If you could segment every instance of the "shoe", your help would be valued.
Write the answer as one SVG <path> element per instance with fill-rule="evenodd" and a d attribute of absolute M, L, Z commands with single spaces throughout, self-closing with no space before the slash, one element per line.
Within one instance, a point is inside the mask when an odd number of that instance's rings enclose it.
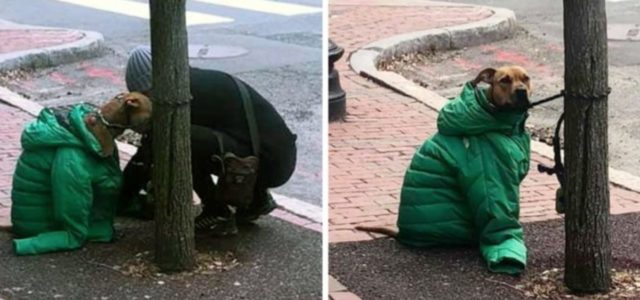
<path fill-rule="evenodd" d="M 250 223 L 258 219 L 260 216 L 269 214 L 278 207 L 270 192 L 266 191 L 266 201 L 262 206 L 258 207 L 251 207 L 247 209 L 239 209 L 236 213 L 236 218 L 237 222 L 245 224 Z"/>
<path fill-rule="evenodd" d="M 196 219 L 195 225 L 195 229 L 199 231 L 203 231 L 204 230 L 209 231 L 212 235 L 220 237 L 225 236 L 229 236 L 238 234 L 238 229 L 236 225 L 236 220 L 233 216 L 226 218 L 218 216 L 214 216 L 200 217 Z"/>

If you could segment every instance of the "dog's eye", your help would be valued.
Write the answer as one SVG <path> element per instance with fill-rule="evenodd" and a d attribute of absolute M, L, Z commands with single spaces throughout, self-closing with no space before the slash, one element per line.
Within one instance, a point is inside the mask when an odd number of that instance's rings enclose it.
<path fill-rule="evenodd" d="M 508 76 L 504 76 L 506 77 L 501 78 L 499 82 L 505 84 L 510 84 L 512 83 L 512 79 Z"/>
<path fill-rule="evenodd" d="M 526 75 L 524 75 L 522 80 L 524 81 L 522 82 L 529 82 L 530 78 Z"/>

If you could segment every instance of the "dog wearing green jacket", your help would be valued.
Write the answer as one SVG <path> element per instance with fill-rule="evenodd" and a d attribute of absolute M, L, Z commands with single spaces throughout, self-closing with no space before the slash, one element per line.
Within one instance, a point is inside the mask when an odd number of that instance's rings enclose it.
<path fill-rule="evenodd" d="M 117 149 L 114 138 L 122 133 L 125 128 L 146 128 L 151 116 L 149 99 L 140 93 L 119 94 L 97 110 L 85 104 L 78 104 L 61 108 L 44 108 L 36 119 L 25 126 L 21 136 L 22 153 L 17 163 L 13 178 L 11 218 L 14 250 L 17 255 L 30 255 L 81 248 L 87 241 L 106 242 L 113 240 L 113 222 L 122 181 Z"/>
<path fill-rule="evenodd" d="M 424 143 L 416 152 L 405 175 L 400 197 L 400 204 L 397 222 L 397 230 L 380 227 L 356 227 L 360 230 L 385 234 L 394 237 L 403 244 L 418 247 L 469 245 L 478 245 L 490 271 L 515 275 L 520 274 L 526 266 L 527 252 L 523 237 L 523 230 L 519 220 L 519 187 L 529 170 L 530 154 L 530 137 L 525 128 L 531 85 L 529 77 L 523 67 L 509 66 L 496 69 L 490 68 L 483 70 L 474 80 L 467 83 L 459 96 L 445 105 L 439 113 L 437 122 L 438 132 Z M 489 84 L 488 88 L 478 87 L 480 81 Z"/>

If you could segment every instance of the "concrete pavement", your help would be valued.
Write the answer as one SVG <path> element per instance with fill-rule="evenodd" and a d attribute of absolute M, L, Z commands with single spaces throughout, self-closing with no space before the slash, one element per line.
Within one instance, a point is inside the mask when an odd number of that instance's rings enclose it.
<path fill-rule="evenodd" d="M 97 32 L 57 28 L 33 26 L 15 23 L 0 19 L 0 38 L 3 42 L 0 46 L 0 72 L 18 69 L 29 69 L 50 67 L 95 57 L 101 55 L 104 48 L 102 35 Z"/>

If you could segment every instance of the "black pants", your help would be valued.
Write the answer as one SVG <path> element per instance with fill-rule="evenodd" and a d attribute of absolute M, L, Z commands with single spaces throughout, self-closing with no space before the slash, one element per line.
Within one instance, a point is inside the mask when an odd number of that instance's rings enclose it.
<path fill-rule="evenodd" d="M 223 132 L 214 130 L 203 126 L 191 125 L 192 168 L 193 188 L 202 201 L 203 207 L 203 215 L 216 215 L 225 216 L 229 214 L 228 206 L 215 199 L 216 187 L 211 175 L 220 175 L 221 167 L 220 162 L 213 159 L 214 155 L 221 155 L 223 150 L 241 157 L 252 155 L 252 149 L 250 144 L 240 142 Z M 261 207 L 267 199 L 267 189 L 284 184 L 291 176 L 295 168 L 297 152 L 295 142 L 291 145 L 281 145 L 280 149 L 260 154 L 260 163 L 254 193 L 254 198 L 249 210 Z M 142 140 L 142 145 L 126 166 L 123 173 L 124 178 L 121 201 L 128 201 L 140 192 L 151 178 L 152 144 L 149 137 Z M 218 137 L 219 134 L 223 144 L 221 148 Z"/>

